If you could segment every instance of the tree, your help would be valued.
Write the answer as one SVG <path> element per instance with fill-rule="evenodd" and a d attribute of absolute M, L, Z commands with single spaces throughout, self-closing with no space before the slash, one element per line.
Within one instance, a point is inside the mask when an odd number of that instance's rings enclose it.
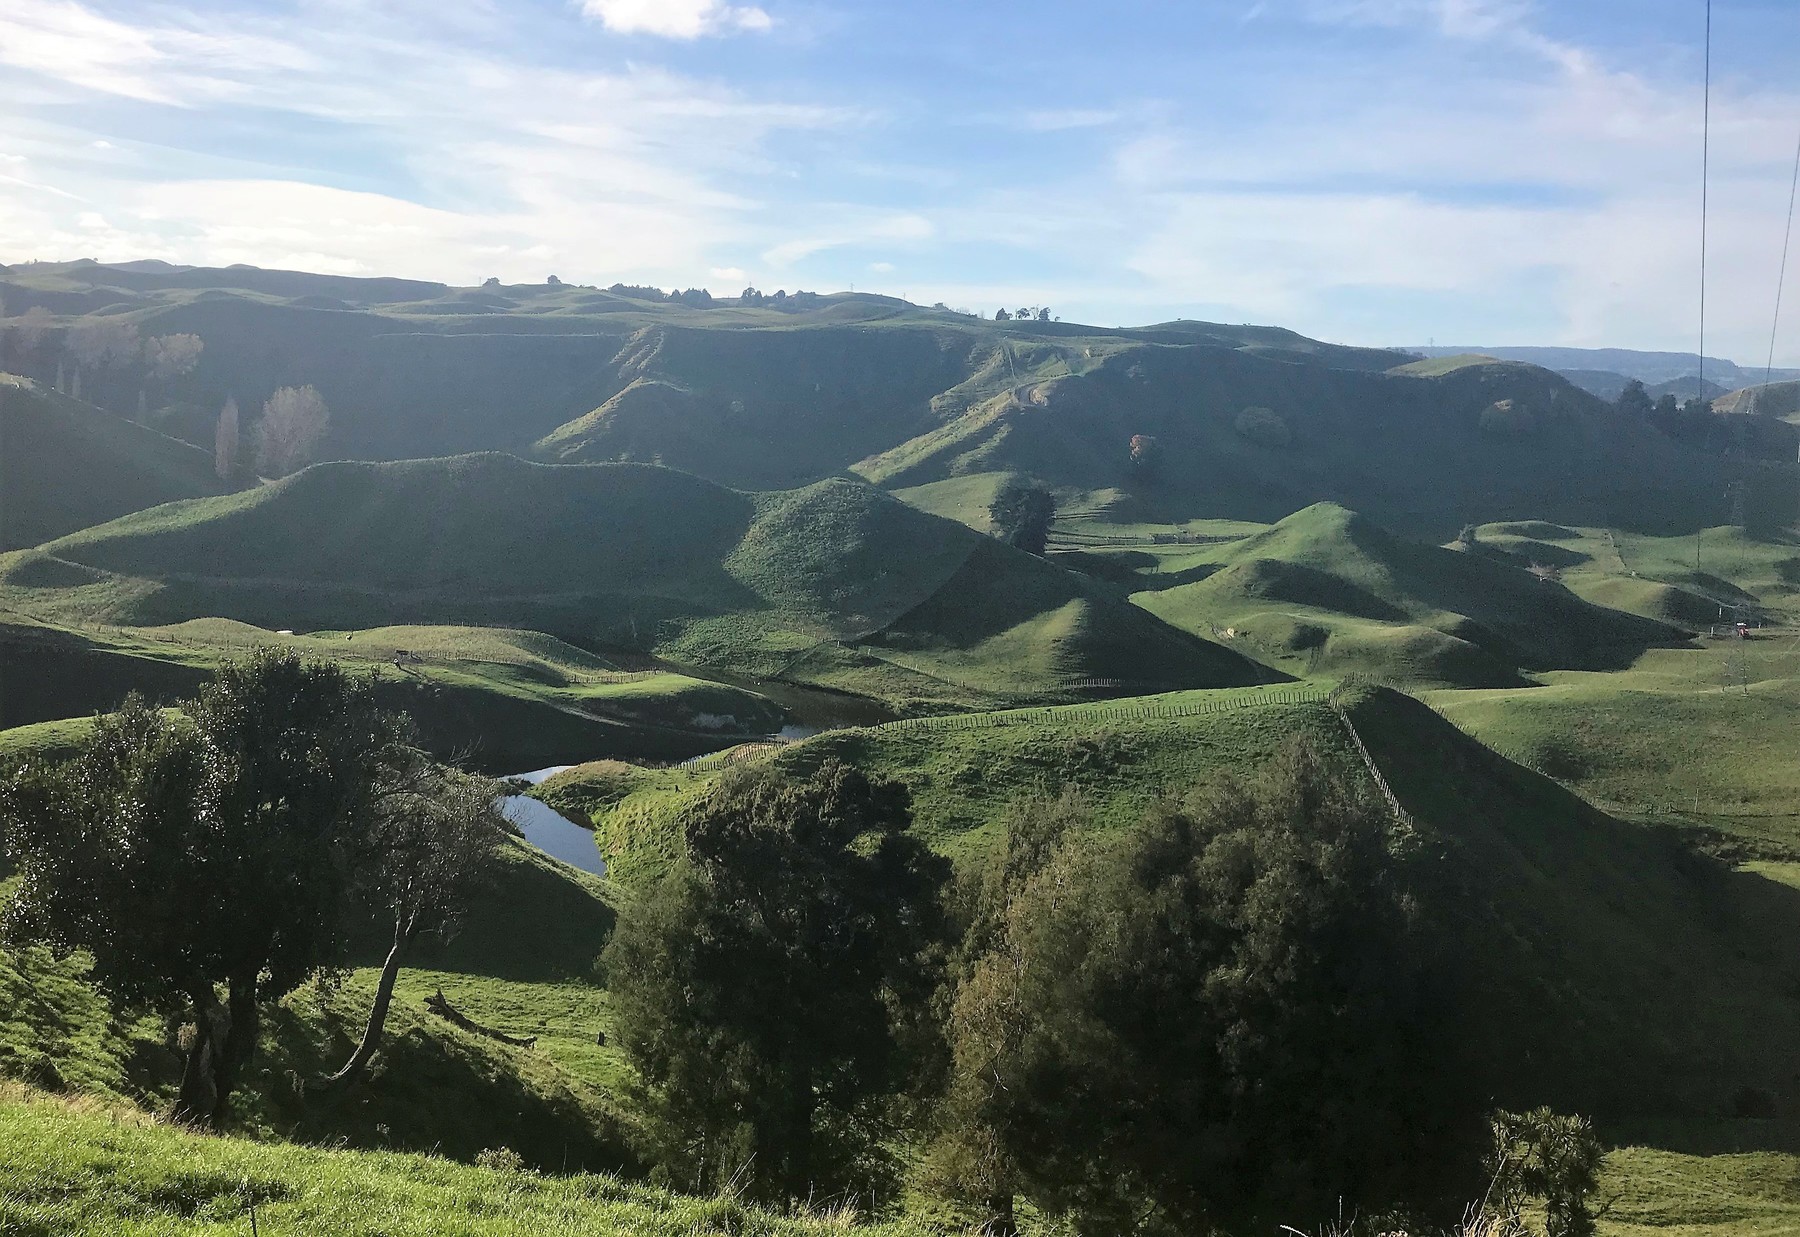
<path fill-rule="evenodd" d="M 106 317 L 98 318 L 81 318 L 68 332 L 66 344 L 77 371 L 122 367 L 135 358 L 139 350 L 138 330 L 134 324 L 117 318 Z"/>
<path fill-rule="evenodd" d="M 1679 421 L 1681 411 L 1677 397 L 1671 392 L 1666 392 L 1657 400 L 1652 413 L 1653 419 L 1660 425 L 1673 425 Z"/>
<path fill-rule="evenodd" d="M 1034 316 L 1032 310 L 1028 307 L 1021 307 L 1014 311 L 1014 319 L 1024 321 L 1029 320 Z"/>
<path fill-rule="evenodd" d="M 1430 1207 L 1467 1188 L 1484 1108 L 1447 1033 L 1458 971 L 1438 958 L 1422 882 L 1411 880 L 1410 836 L 1390 828 L 1386 805 L 1360 782 L 1332 775 L 1304 745 L 1294 743 L 1251 784 L 1227 784 L 1183 806 L 1159 804 L 1127 839 L 1110 846 L 1069 842 L 1080 822 L 1046 823 L 1024 844 L 1009 830 L 1000 895 L 990 897 L 979 955 L 959 968 L 949 1028 L 954 1070 L 933 1162 L 961 1169 L 970 1196 L 1004 1221 L 1013 1189 L 1087 1233 L 1251 1231 L 1279 1221 L 1299 1225 L 1347 1211 Z"/>
<path fill-rule="evenodd" d="M 1615 407 L 1621 414 L 1635 418 L 1646 418 L 1653 411 L 1653 403 L 1648 394 L 1644 384 L 1640 380 L 1632 379 L 1627 383 L 1615 402 Z"/>
<path fill-rule="evenodd" d="M 345 957 L 360 841 L 396 765 L 410 765 L 405 720 L 376 706 L 371 681 L 283 650 L 267 650 L 226 666 L 178 715 L 155 710 L 133 696 L 116 717 L 101 718 L 77 755 L 65 764 L 29 761 L 0 783 L 0 834 L 21 878 L 0 919 L 4 939 L 91 952 L 95 985 L 121 1003 L 187 1017 L 192 1027 L 174 1117 L 217 1127 L 228 1116 L 230 1096 L 258 1043 L 262 1009 Z"/>
<path fill-rule="evenodd" d="M 1243 409 L 1234 420 L 1234 427 L 1240 435 L 1259 446 L 1272 450 L 1284 449 L 1292 443 L 1292 432 L 1286 420 L 1273 410 L 1265 407 L 1254 406 Z"/>
<path fill-rule="evenodd" d="M 747 306 L 759 306 L 763 304 L 766 298 L 760 291 L 753 286 L 748 286 L 740 294 L 740 302 Z"/>
<path fill-rule="evenodd" d="M 21 369 L 26 367 L 48 338 L 55 316 L 42 305 L 32 307 L 9 322 L 5 332 L 12 343 L 13 351 Z"/>
<path fill-rule="evenodd" d="M 756 1198 L 874 1197 L 892 1183 L 883 1148 L 894 1103 L 917 1079 L 931 1042 L 929 1008 L 944 929 L 940 897 L 948 866 L 911 835 L 907 790 L 832 760 L 807 778 L 790 780 L 767 770 L 737 775 L 723 783 L 685 822 L 685 853 L 665 878 L 624 909 L 603 957 L 618 1037 L 637 1071 L 663 1175 L 704 1194 L 735 1182 Z"/>
<path fill-rule="evenodd" d="M 1154 476 L 1160 463 L 1162 450 L 1159 440 L 1153 436 L 1138 434 L 1131 437 L 1129 445 L 1129 458 L 1133 471 L 1148 478 Z"/>
<path fill-rule="evenodd" d="M 236 476 L 239 465 L 240 440 L 239 419 L 239 409 L 234 397 L 228 396 L 219 414 L 215 431 L 215 473 L 222 480 L 229 482 Z"/>
<path fill-rule="evenodd" d="M 186 333 L 151 337 L 144 342 L 143 352 L 152 376 L 160 381 L 168 381 L 192 372 L 196 368 L 204 346 L 203 340 L 198 335 Z"/>
<path fill-rule="evenodd" d="M 1051 313 L 1048 306 L 1039 309 L 1036 316 L 1037 320 L 1041 322 L 1047 322 L 1051 320 Z"/>
<path fill-rule="evenodd" d="M 1055 516 L 1055 501 L 1049 490 L 1040 484 L 1024 484 L 1014 481 L 1003 485 L 990 505 L 989 514 L 997 535 L 1008 544 L 1040 556 L 1045 552 L 1049 532 Z"/>
<path fill-rule="evenodd" d="M 500 842 L 510 831 L 497 805 L 499 788 L 489 780 L 441 771 L 418 759 L 413 770 L 402 774 L 387 788 L 357 862 L 359 901 L 391 926 L 391 945 L 383 964 L 365 1030 L 355 1051 L 345 1064 L 319 1086 L 346 1086 L 362 1076 L 380 1044 L 395 985 L 406 951 L 422 933 L 453 936 L 474 895 L 491 879 Z"/>
<path fill-rule="evenodd" d="M 1012 316 L 1005 308 L 998 309 L 994 316 L 994 321 L 1007 321 L 1011 320 Z"/>
<path fill-rule="evenodd" d="M 1598 1187 L 1599 1173 L 1606 1157 L 1603 1147 L 1586 1117 L 1560 1115 L 1545 1107 L 1525 1113 L 1496 1112 L 1492 1119 L 1493 1148 L 1488 1165 L 1493 1180 L 1489 1203 L 1514 1233 L 1528 1232 L 1521 1217 L 1526 1203 L 1535 1199 L 1544 1206 L 1544 1237 L 1592 1237 L 1596 1224 L 1587 1200 Z"/>
<path fill-rule="evenodd" d="M 300 387 L 281 387 L 265 402 L 257 430 L 257 465 L 262 475 L 277 477 L 296 471 L 312 460 L 315 450 L 329 428 L 329 411 L 323 399 L 312 385 Z"/>

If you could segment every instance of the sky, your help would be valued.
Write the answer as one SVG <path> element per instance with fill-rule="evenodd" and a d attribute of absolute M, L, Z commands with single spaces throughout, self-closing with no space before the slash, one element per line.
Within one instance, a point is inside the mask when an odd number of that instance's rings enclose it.
<path fill-rule="evenodd" d="M 0 1 L 0 261 L 148 258 L 446 280 L 609 284 L 876 291 L 978 310 L 1045 304 L 1064 319 L 1116 326 L 1188 318 L 1281 324 L 1317 337 L 1360 344 L 1552 344 L 1694 351 L 1698 343 L 1705 0 L 687 0 Z M 1750 365 L 1768 357 L 1800 130 L 1800 5 L 1791 0 L 1715 0 L 1706 351 Z M 1775 337 L 1775 363 L 1800 366 L 1800 279 Z"/>

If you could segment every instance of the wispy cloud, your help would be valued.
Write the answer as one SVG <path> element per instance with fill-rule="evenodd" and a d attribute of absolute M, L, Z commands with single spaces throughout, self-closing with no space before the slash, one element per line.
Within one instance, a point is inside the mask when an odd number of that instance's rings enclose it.
<path fill-rule="evenodd" d="M 773 20 L 766 10 L 758 6 L 729 4 L 721 0 L 582 0 L 581 7 L 584 14 L 599 21 L 609 30 L 623 34 L 645 34 L 676 39 L 695 39 L 703 36 L 745 32 L 765 32 L 773 27 Z"/>

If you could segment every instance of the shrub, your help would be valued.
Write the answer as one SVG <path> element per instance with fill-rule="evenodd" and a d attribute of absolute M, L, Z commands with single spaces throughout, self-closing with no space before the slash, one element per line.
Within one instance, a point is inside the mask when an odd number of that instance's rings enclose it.
<path fill-rule="evenodd" d="M 1500 437 L 1526 437 L 1537 430 L 1537 419 L 1532 410 L 1511 399 L 1504 399 L 1496 402 L 1482 411 L 1480 418 L 1480 429 L 1484 433 Z"/>
<path fill-rule="evenodd" d="M 1283 449 L 1292 444 L 1292 432 L 1287 422 L 1277 413 L 1267 407 L 1246 407 L 1235 419 L 1235 428 L 1239 434 L 1256 445 L 1273 450 Z"/>
<path fill-rule="evenodd" d="M 1544 1208 L 1544 1237 L 1590 1237 L 1596 1226 L 1587 1200 L 1596 1188 L 1605 1153 L 1590 1121 L 1585 1117 L 1560 1115 L 1545 1107 L 1521 1114 L 1498 1111 L 1492 1118 L 1493 1147 L 1489 1166 L 1494 1176 L 1490 1199 L 1511 1232 L 1527 1232 L 1521 1216 L 1526 1203 L 1537 1200 Z"/>

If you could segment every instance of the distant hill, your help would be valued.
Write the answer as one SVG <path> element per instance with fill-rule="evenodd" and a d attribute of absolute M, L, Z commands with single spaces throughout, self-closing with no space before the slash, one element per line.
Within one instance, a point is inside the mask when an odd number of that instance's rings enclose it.
<path fill-rule="evenodd" d="M 1722 413 L 1767 417 L 1800 425 L 1800 381 L 1783 381 L 1765 385 L 1760 383 L 1721 395 L 1713 400 L 1714 410 Z"/>
<path fill-rule="evenodd" d="M 1226 516 L 1268 522 L 1319 500 L 1340 501 L 1410 535 L 1442 542 L 1465 523 L 1536 517 L 1576 523 L 1699 527 L 1726 521 L 1735 469 L 1650 427 L 1622 424 L 1598 401 L 1543 369 L 1504 359 L 1413 364 L 1400 352 L 1326 344 L 1279 328 L 1182 321 L 1119 330 L 1037 318 L 999 322 L 866 293 L 675 299 L 655 289 L 493 284 L 475 288 L 270 271 L 65 263 L 25 265 L 0 273 L 8 313 L 50 310 L 49 325 L 4 333 L 7 363 L 40 380 L 53 376 L 75 326 L 98 318 L 135 327 L 140 337 L 191 332 L 205 342 L 196 370 L 175 380 L 151 380 L 140 361 L 89 371 L 83 390 L 100 405 L 132 415 L 205 447 L 224 397 L 237 397 L 250 430 L 263 400 L 279 385 L 315 384 L 333 412 L 323 457 L 392 460 L 499 450 L 552 463 L 659 462 L 738 489 L 788 489 L 853 472 L 894 491 L 990 474 L 1037 477 L 1077 508 L 1105 507 L 1109 518 L 1158 522 Z M 1793 469 L 1754 476 L 1751 517 L 1792 509 Z M 1283 427 L 1278 445 L 1250 437 L 1236 424 L 1248 409 L 1270 409 Z M 1156 439 L 1161 467 L 1133 468 L 1128 444 L 1138 435 Z"/>
<path fill-rule="evenodd" d="M 781 494 L 742 494 L 667 468 L 639 465 L 543 466 L 493 454 L 387 464 L 325 464 L 248 493 L 164 506 L 0 560 L 0 593 L 44 613 L 138 625 L 220 615 L 270 628 L 345 629 L 408 623 L 451 623 L 530 627 L 591 647 L 631 650 L 767 677 L 830 685 L 890 699 L 978 701 L 1054 697 L 1088 680 L 1195 686 L 1255 682 L 1268 672 L 1217 646 L 1172 630 L 1072 573 L 899 502 L 860 482 L 836 480 Z"/>
<path fill-rule="evenodd" d="M 1699 375 L 1702 367 L 1698 353 L 1644 351 L 1613 348 L 1579 348 L 1535 346 L 1465 347 L 1428 346 L 1405 349 L 1429 357 L 1477 353 L 1502 359 L 1523 361 L 1562 373 L 1574 380 L 1575 373 L 1591 374 L 1608 373 L 1654 385 Z M 1762 379 L 1763 369 L 1759 366 L 1748 370 L 1727 359 L 1708 356 L 1703 365 L 1708 381 L 1735 387 Z M 1778 370 L 1774 373 L 1781 378 L 1800 378 L 1800 371 Z"/>
<path fill-rule="evenodd" d="M 35 545 L 97 523 L 173 500 L 220 493 L 224 487 L 214 474 L 212 454 L 16 376 L 0 373 L 0 551 Z"/>
<path fill-rule="evenodd" d="M 1296 672 L 1376 674 L 1382 679 L 1479 687 L 1520 685 L 1520 670 L 1622 668 L 1651 645 L 1679 642 L 1684 633 L 1670 625 L 1588 603 L 1559 585 L 1503 560 L 1399 540 L 1360 515 L 1333 504 L 1318 504 L 1284 519 L 1263 532 L 1195 555 L 1187 572 L 1198 580 L 1134 595 L 1134 601 L 1178 627 L 1204 634 L 1227 628 L 1282 668 Z"/>

